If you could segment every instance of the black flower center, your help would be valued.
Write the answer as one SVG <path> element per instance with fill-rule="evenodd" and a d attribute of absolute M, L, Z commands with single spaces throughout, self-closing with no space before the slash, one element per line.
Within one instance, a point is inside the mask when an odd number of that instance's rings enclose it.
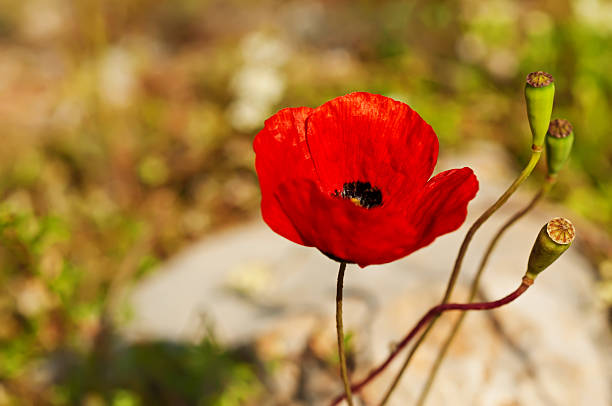
<path fill-rule="evenodd" d="M 348 200 L 361 207 L 368 209 L 382 205 L 383 200 L 381 190 L 375 187 L 374 187 L 368 182 L 355 181 L 344 183 L 342 191 L 337 190 L 332 194 L 337 197 L 341 197 Z"/>

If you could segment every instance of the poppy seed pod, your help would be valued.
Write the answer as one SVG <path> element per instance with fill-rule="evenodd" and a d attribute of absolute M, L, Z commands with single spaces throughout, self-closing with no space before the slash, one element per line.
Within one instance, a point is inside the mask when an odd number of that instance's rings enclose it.
<path fill-rule="evenodd" d="M 563 168 L 569 157 L 573 146 L 574 138 L 573 128 L 569 121 L 562 119 L 551 120 L 546 138 L 546 145 L 548 169 L 549 175 L 554 176 Z"/>
<path fill-rule="evenodd" d="M 549 221 L 540 231 L 533 246 L 529 259 L 527 268 L 526 277 L 533 280 L 540 273 L 558 259 L 560 255 L 568 249 L 575 237 L 575 229 L 571 222 L 565 218 L 557 217 Z"/>
<path fill-rule="evenodd" d="M 555 88 L 553 78 L 551 74 L 541 71 L 529 73 L 526 79 L 525 92 L 526 104 L 529 123 L 533 137 L 533 145 L 537 147 L 542 147 L 547 130 L 549 125 L 552 112 Z"/>

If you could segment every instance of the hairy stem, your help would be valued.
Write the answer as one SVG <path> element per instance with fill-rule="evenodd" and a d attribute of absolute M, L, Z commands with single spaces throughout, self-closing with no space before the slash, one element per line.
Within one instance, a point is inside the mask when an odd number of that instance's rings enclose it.
<path fill-rule="evenodd" d="M 456 282 L 461 270 L 462 263 L 470 243 L 475 233 L 509 198 L 527 178 L 532 172 L 540 158 L 542 151 L 541 147 L 532 146 L 532 151 L 530 159 L 526 166 L 515 180 L 493 205 L 488 208 L 473 224 L 467 232 L 457 255 L 453 269 L 443 298 L 441 302 L 443 304 L 448 302 L 454 289 Z M 414 355 L 437 321 L 438 317 L 436 315 L 430 322 L 423 334 L 411 349 L 398 373 L 384 396 L 381 406 L 384 406 L 397 386 Z"/>
<path fill-rule="evenodd" d="M 533 284 L 533 280 L 526 276 L 524 276 L 521 285 L 513 292 L 499 300 L 488 302 L 466 303 L 448 303 L 440 304 L 430 309 L 400 342 L 383 363 L 369 372 L 366 378 L 351 386 L 352 392 L 358 392 L 384 370 L 396 356 L 411 340 L 427 323 L 444 312 L 454 310 L 468 311 L 471 310 L 487 310 L 503 306 L 513 301 L 520 296 Z M 346 394 L 342 394 L 332 401 L 331 406 L 336 405 L 345 398 Z"/>
<path fill-rule="evenodd" d="M 341 262 L 338 274 L 336 296 L 336 324 L 338 348 L 340 366 L 340 370 L 345 392 L 344 396 L 346 397 L 349 406 L 353 406 L 352 396 L 350 382 L 348 376 L 346 362 L 346 357 L 344 343 L 343 318 L 342 308 L 343 298 L 343 282 L 346 266 L 346 262 Z"/>
<path fill-rule="evenodd" d="M 472 282 L 469 295 L 468 302 L 472 302 L 478 293 L 480 281 L 491 255 L 500 239 L 510 227 L 535 207 L 539 201 L 550 189 L 554 183 L 555 178 L 548 178 L 539 191 L 526 206 L 517 212 L 505 223 L 500 228 L 492 240 L 491 240 L 481 261 L 477 272 Z M 448 336 L 440 350 L 428 376 L 427 380 L 421 392 L 417 402 L 417 406 L 423 406 L 435 379 L 440 366 L 451 344 L 459 330 L 467 313 L 462 313 L 455 322 Z"/>

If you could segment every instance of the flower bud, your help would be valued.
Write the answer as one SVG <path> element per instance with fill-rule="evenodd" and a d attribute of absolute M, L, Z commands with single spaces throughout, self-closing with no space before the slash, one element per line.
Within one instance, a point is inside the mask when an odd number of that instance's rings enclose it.
<path fill-rule="evenodd" d="M 550 122 L 549 128 L 546 137 L 546 145 L 548 169 L 549 175 L 555 175 L 563 168 L 569 157 L 573 146 L 574 138 L 573 128 L 569 121 L 562 119 L 555 119 Z"/>
<path fill-rule="evenodd" d="M 575 231 L 574 227 L 570 221 L 560 217 L 556 217 L 549 221 L 540 231 L 533 246 L 529 259 L 526 275 L 528 278 L 533 279 L 541 272 L 559 258 L 559 256 L 569 248 L 575 236 Z"/>
<path fill-rule="evenodd" d="M 525 92 L 527 111 L 529 123 L 533 137 L 533 144 L 537 147 L 542 147 L 547 130 L 549 125 L 552 112 L 555 88 L 552 75 L 542 71 L 538 71 L 529 74 L 526 79 Z"/>

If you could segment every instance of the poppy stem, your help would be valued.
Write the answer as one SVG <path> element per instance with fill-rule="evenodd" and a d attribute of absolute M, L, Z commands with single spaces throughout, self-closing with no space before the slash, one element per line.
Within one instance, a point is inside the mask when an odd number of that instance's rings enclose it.
<path fill-rule="evenodd" d="M 493 205 L 488 208 L 473 224 L 467 232 L 457 255 L 453 269 L 443 298 L 441 304 L 447 303 L 451 296 L 461 269 L 462 263 L 470 243 L 475 233 L 509 198 L 527 178 L 531 173 L 539 161 L 542 152 L 542 148 L 533 144 L 530 160 L 526 166 L 515 180 Z M 407 368 L 412 358 L 435 324 L 439 316 L 435 316 L 430 321 L 422 335 L 411 349 L 398 373 L 386 393 L 381 406 L 384 406 L 399 382 L 404 372 Z"/>
<path fill-rule="evenodd" d="M 345 396 L 349 405 L 349 406 L 353 406 L 352 396 L 350 382 L 348 377 L 344 344 L 343 319 L 342 307 L 343 299 L 343 282 L 346 266 L 346 262 L 341 262 L 340 265 L 338 274 L 336 296 L 336 324 L 338 348 L 341 377 L 343 381 L 345 393 L 343 397 Z"/>
<path fill-rule="evenodd" d="M 424 326 L 434 318 L 447 311 L 456 310 L 466 311 L 471 310 L 487 310 L 503 306 L 513 301 L 524 293 L 533 283 L 533 279 L 524 276 L 521 284 L 516 290 L 503 298 L 495 301 L 488 302 L 466 303 L 448 303 L 440 304 L 430 309 L 400 342 L 383 363 L 374 369 L 362 380 L 350 387 L 354 392 L 358 392 L 384 370 L 398 354 Z M 332 401 L 331 406 L 336 405 L 346 397 L 344 393 Z"/>
<path fill-rule="evenodd" d="M 504 224 L 500 228 L 494 237 L 490 242 L 484 255 L 481 261 L 477 272 L 472 282 L 469 295 L 468 302 L 472 302 L 476 296 L 478 292 L 480 280 L 492 253 L 500 239 L 509 228 L 520 219 L 535 207 L 542 197 L 550 191 L 556 180 L 556 176 L 549 176 L 538 192 L 526 206 L 517 212 Z M 423 406 L 435 379 L 438 371 L 451 344 L 459 330 L 467 313 L 463 312 L 455 322 L 445 342 L 439 351 L 436 359 L 430 371 L 426 382 L 421 392 L 417 402 L 417 406 Z"/>

